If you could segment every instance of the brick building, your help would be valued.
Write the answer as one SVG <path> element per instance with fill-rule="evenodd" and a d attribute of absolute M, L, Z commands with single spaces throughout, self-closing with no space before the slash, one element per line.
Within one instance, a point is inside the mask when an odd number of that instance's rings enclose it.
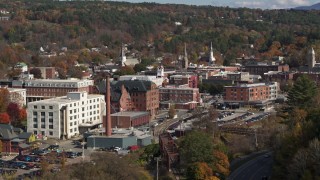
<path fill-rule="evenodd" d="M 111 115 L 111 124 L 112 128 L 125 128 L 136 127 L 144 125 L 149 123 L 150 117 L 149 113 L 147 112 L 142 112 L 122 111 L 124 112 L 120 112 L 112 114 Z"/>
<path fill-rule="evenodd" d="M 12 87 L 15 88 L 22 88 L 26 89 L 26 94 L 27 102 L 31 102 L 34 101 L 63 96 L 67 95 L 68 92 L 73 92 L 84 91 L 89 93 L 89 94 L 93 93 L 94 88 L 94 84 L 93 80 L 83 80 L 73 79 L 69 80 L 53 79 L 36 79 L 32 80 L 14 80 L 12 83 Z"/>
<path fill-rule="evenodd" d="M 257 64 L 251 65 L 251 64 L 249 65 L 245 65 L 244 67 L 246 72 L 250 72 L 248 73 L 255 75 L 259 75 L 263 76 L 265 72 L 266 73 L 270 71 L 287 72 L 289 71 L 289 65 L 285 64 L 286 65 L 272 64 L 273 65 L 265 64 Z"/>
<path fill-rule="evenodd" d="M 198 88 L 192 88 L 184 86 L 180 87 L 172 86 L 166 86 L 168 87 L 163 87 L 159 89 L 159 97 L 162 107 L 167 108 L 170 104 L 174 104 L 177 109 L 193 109 L 197 106 L 200 101 L 200 97 L 199 90 Z"/>
<path fill-rule="evenodd" d="M 186 85 L 186 84 L 191 88 L 197 88 L 198 86 L 198 77 L 195 75 L 171 75 L 169 79 L 169 84 L 175 85 L 179 86 L 177 85 Z"/>
<path fill-rule="evenodd" d="M 128 110 L 135 111 L 145 111 L 149 112 L 150 116 L 154 117 L 159 109 L 159 90 L 156 84 L 150 81 L 138 80 L 125 80 L 121 81 L 114 81 L 110 82 L 111 86 L 111 102 L 112 106 L 111 109 L 113 112 L 120 111 Z M 101 94 L 105 94 L 106 90 L 105 85 L 98 87 Z"/>
<path fill-rule="evenodd" d="M 268 103 L 268 102 L 276 100 L 278 93 L 278 85 L 275 81 L 274 83 L 264 83 L 246 84 L 242 84 L 235 86 L 225 86 L 224 88 L 225 96 L 224 98 L 226 103 L 239 103 L 242 105 L 262 105 Z"/>

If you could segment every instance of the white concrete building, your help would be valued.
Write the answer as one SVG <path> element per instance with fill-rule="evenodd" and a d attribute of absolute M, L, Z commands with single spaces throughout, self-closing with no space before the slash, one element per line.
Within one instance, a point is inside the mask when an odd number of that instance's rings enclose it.
<path fill-rule="evenodd" d="M 66 96 L 49 99 L 28 103 L 27 118 L 27 131 L 36 134 L 41 134 L 48 137 L 53 138 L 64 139 L 68 139 L 74 136 L 79 135 L 79 126 L 84 125 L 90 124 L 92 126 L 101 124 L 103 119 L 103 114 L 105 114 L 105 104 L 104 95 L 90 95 L 86 92 L 69 92 Z"/>

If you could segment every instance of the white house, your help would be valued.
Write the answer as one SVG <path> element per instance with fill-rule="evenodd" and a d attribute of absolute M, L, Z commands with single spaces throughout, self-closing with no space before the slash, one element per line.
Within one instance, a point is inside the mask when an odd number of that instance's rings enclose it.
<path fill-rule="evenodd" d="M 36 134 L 41 134 L 42 136 L 46 136 L 50 138 L 68 139 L 74 136 L 79 135 L 79 127 L 83 124 L 98 125 L 102 123 L 103 115 L 105 112 L 105 104 L 104 95 L 90 95 L 86 92 L 69 92 L 66 96 L 50 99 L 28 103 L 27 118 L 28 124 L 27 131 Z"/>

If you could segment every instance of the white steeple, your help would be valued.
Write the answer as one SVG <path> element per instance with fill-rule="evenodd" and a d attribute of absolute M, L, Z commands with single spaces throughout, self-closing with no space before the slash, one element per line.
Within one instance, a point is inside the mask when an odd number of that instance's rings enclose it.
<path fill-rule="evenodd" d="M 211 43 L 210 50 L 209 63 L 211 65 L 215 64 L 216 59 L 215 58 L 213 55 L 212 41 Z"/>
<path fill-rule="evenodd" d="M 121 66 L 125 66 L 126 58 L 125 54 L 124 45 L 122 45 L 121 50 L 121 58 L 120 56 L 121 60 L 120 58 L 121 62 Z"/>
<path fill-rule="evenodd" d="M 308 53 L 307 62 L 308 60 L 308 66 L 309 70 L 310 70 L 314 67 L 316 63 L 315 56 L 315 52 L 313 48 L 311 48 Z"/>
<path fill-rule="evenodd" d="M 161 65 L 159 65 L 157 69 L 157 77 L 164 77 L 164 67 Z"/>
<path fill-rule="evenodd" d="M 187 51 L 186 46 L 186 42 L 185 44 L 184 55 L 183 64 L 183 68 L 186 69 L 187 69 L 189 64 L 188 59 Z"/>

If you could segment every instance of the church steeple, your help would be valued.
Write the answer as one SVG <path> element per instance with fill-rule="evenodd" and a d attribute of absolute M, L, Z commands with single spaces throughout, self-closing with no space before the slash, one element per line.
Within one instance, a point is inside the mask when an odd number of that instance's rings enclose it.
<path fill-rule="evenodd" d="M 211 43 L 210 50 L 209 63 L 210 65 L 214 65 L 216 60 L 213 54 L 212 41 Z"/>
<path fill-rule="evenodd" d="M 185 44 L 184 53 L 183 64 L 183 68 L 186 69 L 188 68 L 188 64 L 189 65 L 187 52 L 186 43 Z"/>
<path fill-rule="evenodd" d="M 126 59 L 124 46 L 122 43 L 121 52 L 121 57 L 120 58 L 122 68 L 124 66 L 125 66 Z"/>
<path fill-rule="evenodd" d="M 308 60 L 308 65 L 309 71 L 311 71 L 313 67 L 314 67 L 316 63 L 315 56 L 315 52 L 313 48 L 311 47 L 310 51 L 309 49 L 307 60 Z"/>

